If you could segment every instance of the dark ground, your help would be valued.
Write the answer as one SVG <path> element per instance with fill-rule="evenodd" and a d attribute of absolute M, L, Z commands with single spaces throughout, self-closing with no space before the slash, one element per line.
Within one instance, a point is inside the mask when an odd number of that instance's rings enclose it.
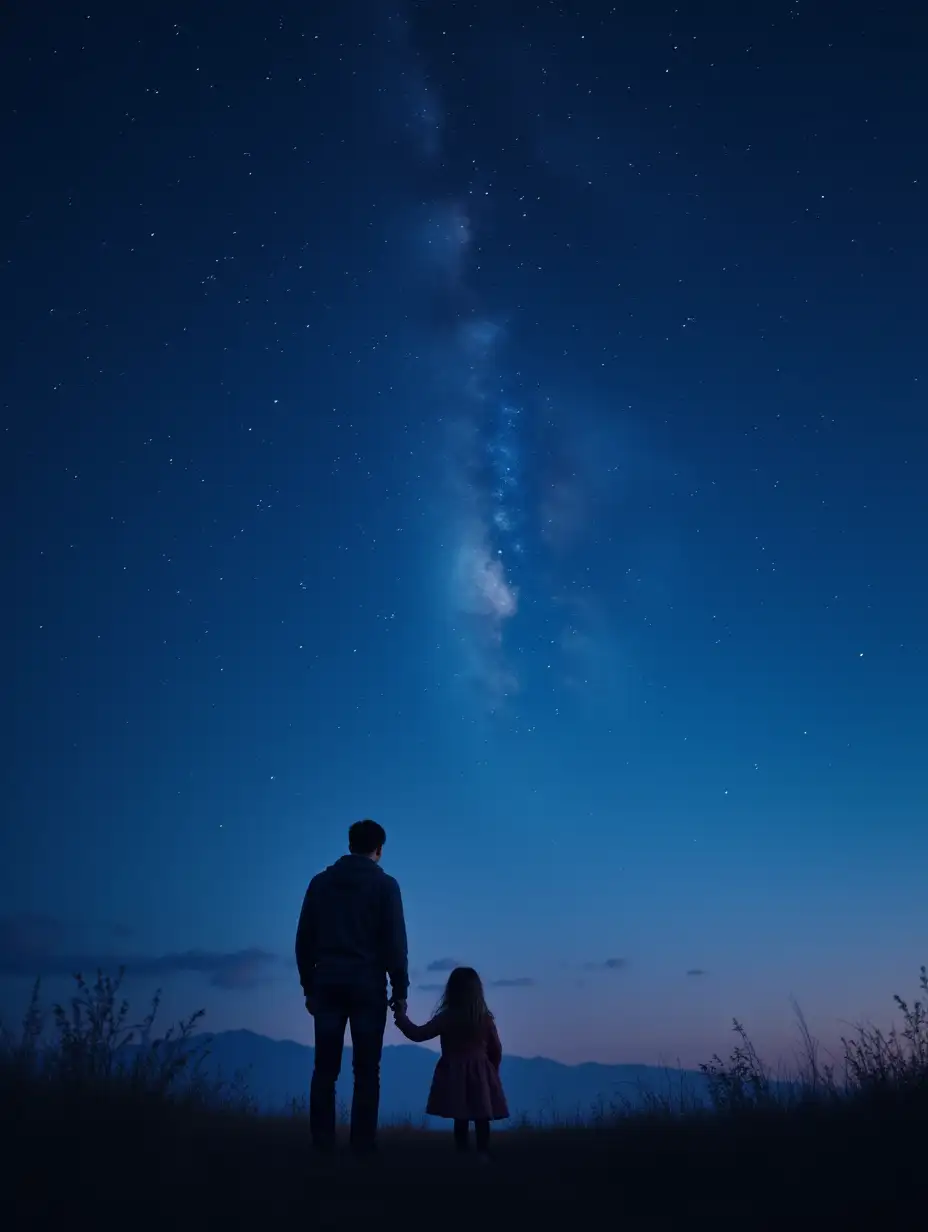
<path fill-rule="evenodd" d="M 515 1130 L 496 1134 L 492 1163 L 455 1156 L 449 1135 L 387 1129 L 377 1158 L 357 1161 L 344 1149 L 331 1159 L 312 1156 L 304 1121 L 186 1110 L 149 1098 L 128 1101 L 7 1091 L 0 1121 L 3 1143 L 5 1229 L 48 1228 L 77 1223 L 98 1229 L 240 1227 L 363 1228 L 381 1224 L 506 1229 L 516 1225 L 658 1229 L 690 1227 L 870 1227 L 883 1230 L 928 1227 L 928 1103 L 923 1094 L 870 1099 L 849 1106 L 676 1121 L 654 1119 L 601 1129 Z"/>

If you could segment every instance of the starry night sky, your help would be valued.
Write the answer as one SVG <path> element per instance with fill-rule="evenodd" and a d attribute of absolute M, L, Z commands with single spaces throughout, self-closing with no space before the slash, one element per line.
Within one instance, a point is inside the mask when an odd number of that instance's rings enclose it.
<path fill-rule="evenodd" d="M 34 973 L 58 993 L 73 966 L 129 961 L 133 999 L 164 985 L 169 1015 L 207 1006 L 206 1025 L 311 1040 L 291 954 L 305 882 L 345 849 L 348 823 L 371 815 L 388 830 L 384 864 L 404 888 L 413 972 L 412 1013 L 425 1015 L 450 960 L 472 961 L 488 980 L 507 1051 L 576 1060 L 707 1060 L 737 1014 L 766 1048 L 789 1043 L 791 994 L 827 1039 L 844 1019 L 883 1015 L 926 960 L 926 459 L 924 29 L 912 6 L 773 4 L 426 3 L 102 5 L 15 6 L 2 50 L 3 251 L 4 641 L 12 701 L 0 870 L 0 1004 L 19 1002 Z"/>

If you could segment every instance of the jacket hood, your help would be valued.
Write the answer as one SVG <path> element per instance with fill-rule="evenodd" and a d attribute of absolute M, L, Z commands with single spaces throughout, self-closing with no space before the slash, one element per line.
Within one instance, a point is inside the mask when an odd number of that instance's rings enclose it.
<path fill-rule="evenodd" d="M 326 869 L 327 876 L 330 880 L 343 884 L 349 884 L 363 882 L 373 875 L 383 875 L 379 865 L 365 856 L 350 854 L 346 854 Z"/>

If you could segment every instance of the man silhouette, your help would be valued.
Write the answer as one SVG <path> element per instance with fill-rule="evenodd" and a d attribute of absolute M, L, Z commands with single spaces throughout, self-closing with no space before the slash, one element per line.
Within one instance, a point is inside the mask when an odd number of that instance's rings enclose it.
<path fill-rule="evenodd" d="M 341 1066 L 346 1025 L 350 1024 L 354 1080 L 350 1135 L 351 1147 L 360 1154 L 375 1150 L 380 1091 L 380 1067 L 388 1004 L 385 978 L 389 975 L 392 995 L 390 1007 L 405 1009 L 408 986 L 407 938 L 400 889 L 397 881 L 379 867 L 386 835 L 380 824 L 366 818 L 349 827 L 349 853 L 312 878 L 305 895 L 296 934 L 296 959 L 307 1010 L 315 1022 L 315 1059 L 310 1094 L 310 1127 L 315 1149 L 328 1152 L 334 1148 L 336 1114 L 335 1089 Z"/>

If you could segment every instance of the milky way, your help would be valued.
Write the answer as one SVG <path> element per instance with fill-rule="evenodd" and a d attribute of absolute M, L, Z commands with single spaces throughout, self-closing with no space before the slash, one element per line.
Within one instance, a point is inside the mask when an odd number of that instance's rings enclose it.
<path fill-rule="evenodd" d="M 459 648 L 463 662 L 454 669 L 457 676 L 476 685 L 493 710 L 513 700 L 528 684 L 516 664 L 529 662 L 524 614 L 529 603 L 540 620 L 534 624 L 533 638 L 544 637 L 546 663 L 560 659 L 561 679 L 573 678 L 575 665 L 567 662 L 578 642 L 578 613 L 590 605 L 591 595 L 569 596 L 570 585 L 563 576 L 553 581 L 562 563 L 555 560 L 565 501 L 576 511 L 581 505 L 573 488 L 584 481 L 572 465 L 567 481 L 554 456 L 545 458 L 551 475 L 528 474 L 534 407 L 525 404 L 506 364 L 507 328 L 492 316 L 473 287 L 480 238 L 474 208 L 479 196 L 481 211 L 490 208 L 475 187 L 476 165 L 465 156 L 460 181 L 456 185 L 444 149 L 446 126 L 441 92 L 410 47 L 407 28 L 400 22 L 393 30 L 404 61 L 401 95 L 405 98 L 402 127 L 424 183 L 435 185 L 432 195 L 415 208 L 413 254 L 425 276 L 436 333 L 434 345 L 449 405 L 436 408 L 436 418 L 449 424 L 451 471 L 445 497 L 448 526 L 441 567 L 448 596 L 453 644 Z M 584 645 L 593 645 L 593 634 L 585 633 Z M 537 579 L 546 576 L 546 589 Z"/>
<path fill-rule="evenodd" d="M 496 352 L 501 340 L 501 331 L 487 320 L 472 321 L 458 331 L 456 345 L 464 362 L 460 399 L 466 447 L 458 453 L 461 505 L 456 521 L 450 580 L 452 602 L 465 619 L 461 636 L 469 672 L 487 692 L 493 706 L 517 691 L 520 685 L 506 642 L 506 626 L 519 612 L 519 591 L 513 569 L 523 550 L 521 532 L 525 519 L 525 492 L 519 460 L 521 451 L 517 410 L 504 400 L 496 371 Z"/>

